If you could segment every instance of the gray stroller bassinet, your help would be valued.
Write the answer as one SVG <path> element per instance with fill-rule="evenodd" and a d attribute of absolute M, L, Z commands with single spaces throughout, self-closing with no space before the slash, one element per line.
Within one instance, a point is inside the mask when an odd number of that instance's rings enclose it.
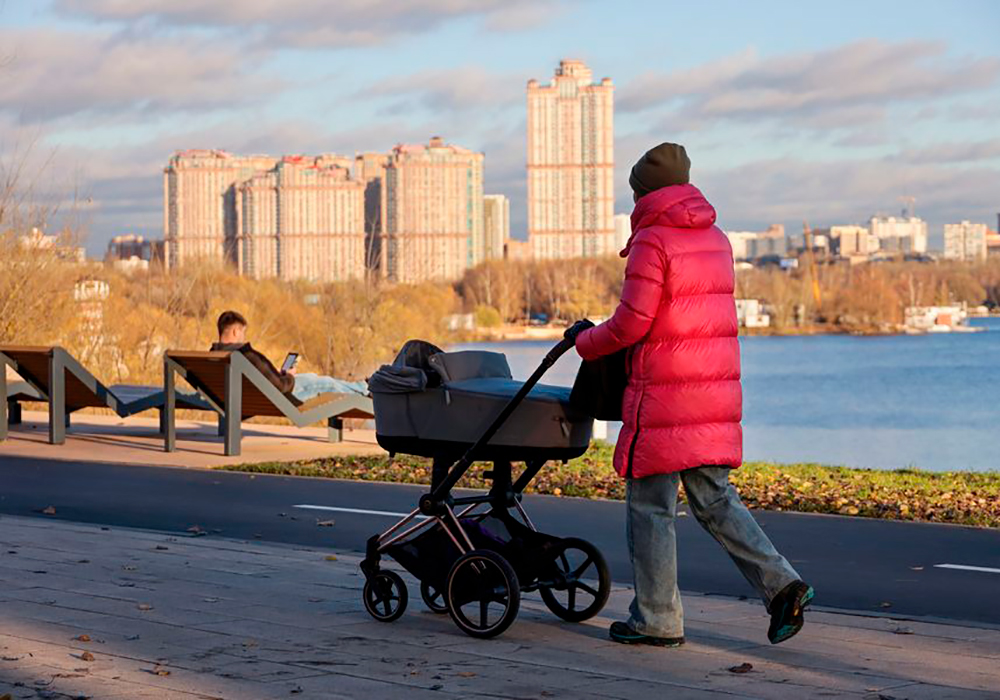
<path fill-rule="evenodd" d="M 525 383 L 513 379 L 505 356 L 500 353 L 484 351 L 444 352 L 426 341 L 412 340 L 405 345 L 391 365 L 383 365 L 368 381 L 373 399 L 377 442 L 389 452 L 448 459 L 461 454 L 475 442 Z M 593 420 L 569 407 L 569 388 L 536 384 L 477 457 L 485 461 L 501 460 L 524 461 L 538 458 L 564 460 L 582 455 L 590 444 Z"/>

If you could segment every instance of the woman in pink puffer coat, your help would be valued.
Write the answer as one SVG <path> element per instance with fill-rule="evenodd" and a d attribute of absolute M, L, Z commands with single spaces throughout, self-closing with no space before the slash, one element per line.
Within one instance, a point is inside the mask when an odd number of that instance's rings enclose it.
<path fill-rule="evenodd" d="M 628 348 L 629 379 L 623 402 L 623 425 L 615 450 L 614 467 L 627 481 L 627 536 L 634 569 L 635 595 L 627 622 L 614 622 L 609 633 L 616 642 L 676 646 L 683 644 L 683 615 L 677 580 L 674 521 L 679 483 L 683 483 L 691 512 L 702 526 L 721 543 L 766 604 L 772 617 L 768 637 L 773 644 L 791 638 L 803 626 L 803 611 L 814 593 L 773 546 L 742 502 L 728 479 L 729 470 L 742 464 L 740 354 L 734 295 L 735 276 L 730 242 L 716 225 L 716 210 L 689 181 L 689 161 L 683 146 L 665 143 L 647 152 L 633 167 L 630 178 L 636 204 L 631 218 L 633 234 L 621 255 L 628 258 L 620 303 L 610 320 L 597 326 L 580 321 L 568 332 L 576 338 L 577 352 L 587 361 Z"/>

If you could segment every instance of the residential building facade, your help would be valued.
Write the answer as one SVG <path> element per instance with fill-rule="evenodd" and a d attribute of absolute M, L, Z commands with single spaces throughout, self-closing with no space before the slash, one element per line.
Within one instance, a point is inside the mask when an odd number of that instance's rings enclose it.
<path fill-rule="evenodd" d="M 927 225 L 922 219 L 913 216 L 903 217 L 895 217 L 873 216 L 870 221 L 869 229 L 871 234 L 878 240 L 880 251 L 891 253 L 926 253 L 928 236 Z"/>
<path fill-rule="evenodd" d="M 533 79 L 527 83 L 527 123 L 528 235 L 535 259 L 594 257 L 615 253 L 613 165 L 613 83 L 608 77 L 595 85 L 591 70 L 580 60 L 562 60 L 550 84 L 544 85 Z"/>
<path fill-rule="evenodd" d="M 844 257 L 867 256 L 879 251 L 879 242 L 877 237 L 872 235 L 868 227 L 853 225 L 836 225 L 830 227 L 830 236 L 838 245 L 839 254 Z"/>
<path fill-rule="evenodd" d="M 195 149 L 177 152 L 170 160 L 164 171 L 164 218 L 165 264 L 169 269 L 189 261 L 198 259 L 221 263 L 236 261 L 236 185 L 260 171 L 271 170 L 278 160 L 269 156 L 234 156 L 224 151 Z"/>
<path fill-rule="evenodd" d="M 503 195 L 484 195 L 483 201 L 484 223 L 484 236 L 485 246 L 483 258 L 487 260 L 504 259 L 506 243 L 510 236 L 510 206 L 509 199 Z"/>
<path fill-rule="evenodd" d="M 972 223 L 967 221 L 955 224 L 945 224 L 944 229 L 944 257 L 948 259 L 968 261 L 978 261 L 983 260 L 987 257 L 988 247 L 988 232 L 987 225 L 983 223 Z"/>
<path fill-rule="evenodd" d="M 383 279 L 388 275 L 386 248 L 386 220 L 387 216 L 386 171 L 390 158 L 390 154 L 369 152 L 359 154 L 355 157 L 354 174 L 355 178 L 365 183 L 364 201 L 365 205 L 366 267 L 370 272 Z"/>
<path fill-rule="evenodd" d="M 631 216 L 627 214 L 616 214 L 614 218 L 615 236 L 613 250 L 615 252 L 623 250 L 627 244 L 631 236 L 632 231 L 631 224 Z"/>
<path fill-rule="evenodd" d="M 365 274 L 365 184 L 350 177 L 351 160 L 330 156 L 285 156 L 273 169 L 258 173 L 239 185 L 237 200 L 237 266 L 240 274 L 257 279 L 270 278 L 332 282 L 363 278 Z"/>
<path fill-rule="evenodd" d="M 778 256 L 784 256 L 788 249 L 784 226 L 780 224 L 773 224 L 765 231 L 761 232 L 745 231 L 727 231 L 726 234 L 732 246 L 734 261 L 753 260 L 765 257 Z"/>
<path fill-rule="evenodd" d="M 451 281 L 460 278 L 466 269 L 482 260 L 485 253 L 483 205 L 483 154 L 445 143 L 435 136 L 427 145 L 400 145 L 393 149 L 386 171 L 386 266 L 388 279 L 395 282 L 416 283 L 431 280 Z"/>

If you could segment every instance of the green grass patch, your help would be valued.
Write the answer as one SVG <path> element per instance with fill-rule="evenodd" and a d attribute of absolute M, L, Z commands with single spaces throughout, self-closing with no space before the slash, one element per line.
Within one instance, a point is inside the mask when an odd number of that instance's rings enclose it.
<path fill-rule="evenodd" d="M 781 464 L 750 462 L 732 472 L 731 479 L 750 508 L 835 514 L 899 520 L 916 520 L 986 527 L 1000 527 L 1000 472 L 933 472 L 911 469 L 891 471 L 826 466 L 817 464 Z M 304 461 L 235 465 L 218 467 L 228 471 L 404 483 L 430 484 L 431 460 L 400 455 L 392 460 L 378 456 L 346 456 Z M 613 444 L 595 443 L 585 455 L 566 464 L 554 462 L 548 464 L 531 483 L 527 492 L 553 495 L 622 500 L 625 494 L 625 483 L 612 469 Z M 488 464 L 474 465 L 459 486 L 484 489 L 489 483 L 480 476 Z"/>

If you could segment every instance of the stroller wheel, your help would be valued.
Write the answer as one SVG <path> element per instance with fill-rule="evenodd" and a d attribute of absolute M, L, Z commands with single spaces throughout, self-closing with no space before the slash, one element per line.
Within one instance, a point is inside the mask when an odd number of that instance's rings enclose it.
<path fill-rule="evenodd" d="M 391 622 L 399 618 L 405 611 L 408 600 L 408 594 L 406 586 L 401 577 L 393 571 L 385 570 L 380 570 L 366 581 L 363 591 L 363 597 L 365 608 L 376 620 L 384 622 Z"/>
<path fill-rule="evenodd" d="M 592 543 L 576 538 L 564 538 L 557 546 L 551 568 L 539 590 L 545 604 L 555 615 L 569 622 L 579 622 L 589 619 L 599 613 L 607 602 L 611 587 L 610 573 L 607 564 L 599 550 Z M 597 588 L 592 584 L 596 581 Z"/>
<path fill-rule="evenodd" d="M 426 582 L 421 582 L 420 590 L 422 599 L 430 611 L 437 614 L 444 614 L 448 612 L 448 607 L 444 592 L 438 591 L 437 589 Z"/>
<path fill-rule="evenodd" d="M 446 591 L 448 611 L 456 625 L 471 637 L 488 638 L 499 635 L 512 624 L 518 613 L 520 601 L 520 587 L 516 574 L 511 566 L 501 555 L 489 550 L 474 550 L 465 554 L 455 561 L 448 575 Z"/>

